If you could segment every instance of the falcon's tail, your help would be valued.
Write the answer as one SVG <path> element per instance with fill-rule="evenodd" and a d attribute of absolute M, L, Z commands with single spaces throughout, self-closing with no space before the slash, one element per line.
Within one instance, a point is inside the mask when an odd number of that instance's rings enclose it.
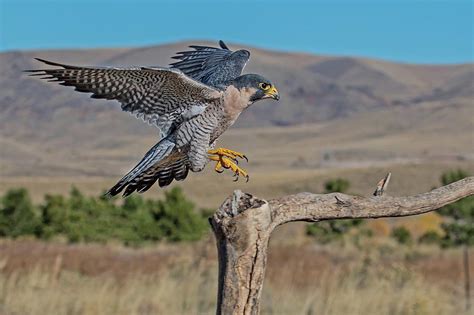
<path fill-rule="evenodd" d="M 178 162 L 167 161 L 173 151 L 175 144 L 167 139 L 165 138 L 149 150 L 141 161 L 115 185 L 106 194 L 106 196 L 115 196 L 125 189 L 123 196 L 125 197 L 136 191 L 143 192 L 150 188 L 159 178 L 160 172 L 167 169 Z M 174 177 L 173 173 L 173 177 L 167 184 L 171 183 Z M 164 186 L 162 182 L 160 178 L 160 186 Z"/>

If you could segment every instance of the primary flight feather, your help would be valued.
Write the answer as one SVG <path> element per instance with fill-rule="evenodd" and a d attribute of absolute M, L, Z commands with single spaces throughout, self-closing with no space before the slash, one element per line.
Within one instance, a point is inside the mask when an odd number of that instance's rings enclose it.
<path fill-rule="evenodd" d="M 71 66 L 39 59 L 43 63 L 61 68 L 38 70 L 27 70 L 31 75 L 67 86 L 72 86 L 79 92 L 92 93 L 91 97 L 119 101 L 123 110 L 136 116 L 157 127 L 160 131 L 161 140 L 149 150 L 141 161 L 113 187 L 106 194 L 114 196 L 123 191 L 123 195 L 127 196 L 136 191 L 140 193 L 146 191 L 156 182 L 162 187 L 168 185 L 174 180 L 184 180 L 190 171 L 199 172 L 211 161 L 216 161 L 215 171 L 222 172 L 224 168 L 232 170 L 236 176 L 244 176 L 248 179 L 248 174 L 236 164 L 237 160 L 246 156 L 238 152 L 222 148 L 214 149 L 217 140 L 223 132 L 233 124 L 243 110 L 258 100 L 269 98 L 279 100 L 278 91 L 270 81 L 257 74 L 240 75 L 251 54 L 245 50 L 232 51 L 220 40 L 220 48 L 203 46 L 190 46 L 193 50 L 180 52 L 173 58 L 180 60 L 171 64 L 171 68 L 145 67 L 120 68 Z"/>

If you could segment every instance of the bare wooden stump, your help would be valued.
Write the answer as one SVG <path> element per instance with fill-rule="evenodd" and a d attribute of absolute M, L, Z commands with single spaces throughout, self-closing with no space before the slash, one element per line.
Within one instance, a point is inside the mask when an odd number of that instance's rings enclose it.
<path fill-rule="evenodd" d="M 373 197 L 365 197 L 353 196 L 339 193 L 323 194 L 301 193 L 287 196 L 267 201 L 237 190 L 223 203 L 210 220 L 217 242 L 219 265 L 219 276 L 217 314 L 259 314 L 259 302 L 264 280 L 269 238 L 273 230 L 279 225 L 294 221 L 305 221 L 314 222 L 333 219 L 396 217 L 415 215 L 432 211 L 463 198 L 474 194 L 474 177 L 470 177 L 436 189 L 430 192 L 408 197 L 393 197 L 383 196 L 390 178 L 390 174 L 379 182 Z"/>

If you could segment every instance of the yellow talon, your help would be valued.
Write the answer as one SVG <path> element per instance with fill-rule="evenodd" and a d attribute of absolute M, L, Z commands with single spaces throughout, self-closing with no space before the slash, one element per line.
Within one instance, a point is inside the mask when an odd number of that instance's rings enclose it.
<path fill-rule="evenodd" d="M 217 162 L 215 167 L 215 171 L 219 173 L 222 173 L 223 171 L 223 166 L 222 161 L 220 156 L 209 156 L 209 159 Z"/>
<path fill-rule="evenodd" d="M 237 158 L 243 158 L 248 161 L 247 157 L 243 154 L 238 152 L 222 148 L 213 150 L 209 150 L 208 153 L 210 154 L 209 159 L 217 162 L 215 167 L 215 171 L 220 173 L 224 171 L 222 168 L 231 170 L 236 178 L 235 181 L 237 181 L 240 176 L 244 176 L 248 183 L 249 177 L 246 171 L 241 168 L 237 165 L 238 161 Z"/>
<path fill-rule="evenodd" d="M 241 176 L 245 177 L 247 182 L 248 182 L 249 178 L 249 176 L 246 171 L 241 168 L 232 160 L 226 157 L 221 157 L 221 163 L 224 168 L 229 169 L 233 172 L 234 172 L 234 176 L 236 177 L 234 181 L 237 181 L 240 176 Z"/>
<path fill-rule="evenodd" d="M 245 159 L 248 163 L 248 158 L 243 154 L 239 152 L 228 149 L 222 148 L 217 148 L 219 149 L 209 150 L 208 152 L 209 154 L 213 154 L 221 156 L 225 156 L 230 158 L 234 160 L 236 160 L 236 158 L 240 158 Z"/>
<path fill-rule="evenodd" d="M 219 173 L 221 173 L 225 170 L 221 169 L 223 168 L 221 161 L 219 161 L 221 160 L 217 161 L 215 168 L 215 171 Z"/>

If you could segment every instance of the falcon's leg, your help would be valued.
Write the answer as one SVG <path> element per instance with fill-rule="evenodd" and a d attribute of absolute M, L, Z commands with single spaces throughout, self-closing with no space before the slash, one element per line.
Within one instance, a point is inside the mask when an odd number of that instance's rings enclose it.
<path fill-rule="evenodd" d="M 209 159 L 217 162 L 215 167 L 215 171 L 221 173 L 223 172 L 223 169 L 229 169 L 233 171 L 236 177 L 235 181 L 238 180 L 239 176 L 244 176 L 248 182 L 249 176 L 246 171 L 241 168 L 237 165 L 237 158 L 245 158 L 245 156 L 241 153 L 226 149 L 217 149 L 215 150 L 209 150 L 207 153 L 212 154 Z"/>

